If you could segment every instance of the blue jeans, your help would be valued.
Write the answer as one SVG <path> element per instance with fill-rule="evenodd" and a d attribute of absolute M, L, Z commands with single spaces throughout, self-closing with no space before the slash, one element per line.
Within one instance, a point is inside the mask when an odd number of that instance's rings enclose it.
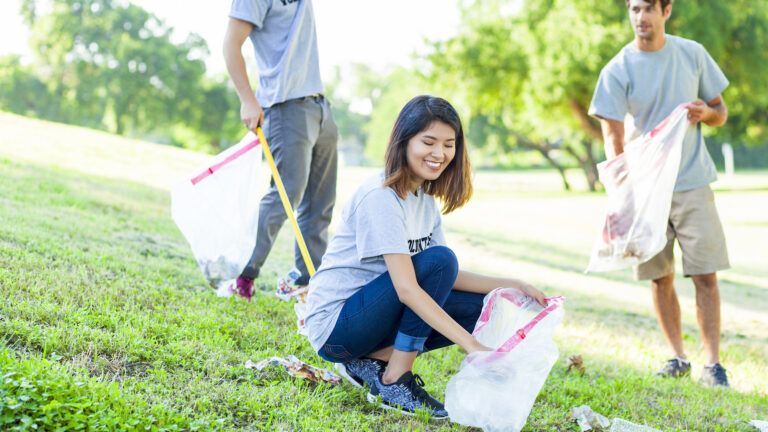
<path fill-rule="evenodd" d="M 408 352 L 418 351 L 424 352 L 444 347 L 453 343 L 433 329 L 399 300 L 389 273 L 385 272 L 362 288 L 346 301 L 330 336 L 318 353 L 324 359 L 333 362 L 345 362 L 391 346 L 398 350 Z M 442 246 L 433 246 L 411 257 L 417 280 L 421 288 L 458 323 L 469 332 L 473 330 L 482 308 L 484 295 L 453 290 L 458 272 L 458 263 L 455 255 L 449 248 Z"/>

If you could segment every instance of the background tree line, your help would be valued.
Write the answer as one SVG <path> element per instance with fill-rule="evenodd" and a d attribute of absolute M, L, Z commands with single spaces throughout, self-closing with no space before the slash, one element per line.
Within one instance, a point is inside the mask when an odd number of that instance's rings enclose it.
<path fill-rule="evenodd" d="M 196 149 L 213 150 L 228 146 L 242 134 L 238 117 L 238 101 L 225 76 L 207 76 L 204 61 L 209 54 L 205 41 L 199 35 L 191 34 L 181 43 L 172 42 L 172 29 L 152 14 L 130 3 L 110 0 L 23 0 L 22 14 L 31 34 L 29 42 L 33 55 L 32 64 L 23 65 L 18 56 L 0 57 L 0 109 L 35 117 L 107 130 L 116 134 L 133 136 Z"/>
<path fill-rule="evenodd" d="M 586 114 L 600 70 L 634 35 L 629 24 L 625 0 L 545 0 L 521 2 L 512 0 L 464 0 L 460 3 L 462 10 L 462 29 L 458 35 L 446 41 L 434 43 L 430 53 L 417 61 L 414 70 L 395 69 L 385 76 L 359 81 L 372 83 L 375 89 L 360 87 L 356 96 L 371 99 L 373 108 L 366 129 L 366 154 L 373 160 L 381 160 L 388 124 L 410 94 L 427 91 L 446 97 L 462 110 L 470 142 L 484 164 L 505 166 L 535 163 L 531 156 L 560 171 L 565 189 L 571 188 L 564 173 L 567 168 L 580 168 L 591 190 L 595 190 L 597 180 L 595 163 L 605 157 L 599 124 Z M 701 2 L 677 0 L 666 31 L 701 42 L 725 72 L 731 83 L 724 95 L 731 115 L 726 126 L 715 131 L 705 127 L 705 134 L 717 134 L 707 142 L 715 161 L 721 163 L 720 143 L 727 142 L 734 144 L 737 167 L 768 167 L 768 81 L 764 77 L 768 75 L 768 9 L 753 1 Z"/>
<path fill-rule="evenodd" d="M 521 2 L 514 0 L 461 0 L 462 28 L 454 38 L 432 44 L 429 53 L 414 57 L 413 66 L 377 71 L 360 64 L 324 77 L 343 141 L 352 152 L 363 153 L 366 162 L 379 165 L 392 122 L 401 106 L 416 93 L 433 93 L 450 99 L 462 112 L 475 161 L 481 166 L 508 167 L 548 166 L 560 171 L 565 189 L 571 188 L 564 171 L 570 168 L 581 169 L 591 190 L 597 187 L 595 164 L 604 157 L 599 125 L 586 114 L 600 69 L 633 37 L 624 0 L 545 0 Z M 210 76 L 203 61 L 210 55 L 206 42 L 193 33 L 180 43 L 172 41 L 172 30 L 152 14 L 128 2 L 113 0 L 23 0 L 22 14 L 31 31 L 32 64 L 23 64 L 17 56 L 0 57 L 0 109 L 37 117 L 107 130 L 112 132 L 207 151 L 217 151 L 236 141 L 243 132 L 239 119 L 239 102 L 225 75 Z M 731 118 L 708 143 L 715 161 L 720 161 L 719 143 L 734 143 L 737 166 L 768 167 L 768 61 L 768 10 L 755 1 L 703 2 L 677 0 L 667 31 L 702 43 L 721 66 L 732 84 L 725 92 Z"/>

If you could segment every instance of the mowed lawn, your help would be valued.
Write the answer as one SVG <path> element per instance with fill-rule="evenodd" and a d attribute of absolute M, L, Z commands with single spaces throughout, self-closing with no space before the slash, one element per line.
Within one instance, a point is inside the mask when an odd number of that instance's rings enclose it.
<path fill-rule="evenodd" d="M 312 364 L 330 368 L 295 331 L 293 307 L 271 295 L 276 277 L 292 266 L 292 235 L 286 225 L 257 285 L 263 293 L 250 302 L 217 298 L 203 279 L 187 245 L 170 218 L 168 185 L 204 162 L 206 156 L 87 130 L 0 114 L 0 430 L 345 430 L 470 430 L 458 425 L 384 412 L 368 404 L 362 392 L 350 386 L 315 385 L 289 376 L 277 366 L 258 372 L 244 368 L 245 361 L 292 354 Z M 683 310 L 685 344 L 694 366 L 691 379 L 665 380 L 652 376 L 669 355 L 655 323 L 648 284 L 633 281 L 629 272 L 584 275 L 605 197 L 599 194 L 561 192 L 556 174 L 546 172 L 478 172 L 475 198 L 464 208 L 445 218 L 448 239 L 465 269 L 517 277 L 534 283 L 550 295 L 566 295 L 566 317 L 556 337 L 561 355 L 537 400 L 525 431 L 578 431 L 570 417 L 571 407 L 587 404 L 599 413 L 664 430 L 697 431 L 750 431 L 749 421 L 768 417 L 768 173 L 740 173 L 715 184 L 717 201 L 725 227 L 733 268 L 720 274 L 723 305 L 723 363 L 729 371 L 732 389 L 706 389 L 695 383 L 703 365 L 692 283 L 678 274 L 677 284 Z M 463 355 L 456 347 L 421 356 L 415 365 L 430 392 L 442 398 L 446 383 L 457 370 Z M 375 169 L 341 168 L 338 211 L 360 181 Z M 587 373 L 566 373 L 566 359 L 581 354 Z"/>

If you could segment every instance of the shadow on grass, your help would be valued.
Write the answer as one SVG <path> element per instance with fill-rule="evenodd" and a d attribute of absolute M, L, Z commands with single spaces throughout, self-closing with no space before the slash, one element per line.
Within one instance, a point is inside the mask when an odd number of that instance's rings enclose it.
<path fill-rule="evenodd" d="M 618 282 L 647 286 L 648 282 L 636 281 L 626 272 L 609 272 L 584 274 L 588 259 L 586 255 L 563 248 L 551 243 L 512 239 L 507 238 L 502 235 L 456 229 L 453 231 L 461 235 L 469 244 L 482 246 L 494 254 L 499 255 L 511 260 L 530 263 L 583 276 Z M 725 276 L 720 282 L 721 297 L 728 303 L 753 312 L 762 312 L 768 309 L 768 292 L 764 289 L 734 281 Z M 694 299 L 695 291 L 685 290 L 678 290 L 678 295 L 683 298 Z M 692 284 L 689 278 L 684 278 L 678 272 L 676 280 L 678 287 L 685 283 Z"/>
<path fill-rule="evenodd" d="M 583 358 L 587 373 L 568 372 L 564 362 L 558 362 L 554 367 L 542 391 L 539 395 L 529 420 L 530 430 L 549 430 L 562 423 L 563 407 L 586 405 L 609 418 L 620 418 L 666 431 L 749 430 L 747 422 L 765 415 L 768 409 L 768 398 L 756 393 L 740 393 L 730 389 L 717 389 L 705 388 L 689 377 L 678 379 L 658 378 L 650 371 L 624 365 L 614 357 L 592 354 Z M 578 347 L 562 344 L 563 352 L 578 352 Z"/>

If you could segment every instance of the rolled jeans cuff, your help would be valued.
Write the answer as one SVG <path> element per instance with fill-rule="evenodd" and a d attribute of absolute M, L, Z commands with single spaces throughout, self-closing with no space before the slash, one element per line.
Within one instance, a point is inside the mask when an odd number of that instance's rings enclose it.
<path fill-rule="evenodd" d="M 422 351 L 424 347 L 427 337 L 415 337 L 411 336 L 398 332 L 396 338 L 394 342 L 394 349 L 401 351 L 406 352 Z"/>

